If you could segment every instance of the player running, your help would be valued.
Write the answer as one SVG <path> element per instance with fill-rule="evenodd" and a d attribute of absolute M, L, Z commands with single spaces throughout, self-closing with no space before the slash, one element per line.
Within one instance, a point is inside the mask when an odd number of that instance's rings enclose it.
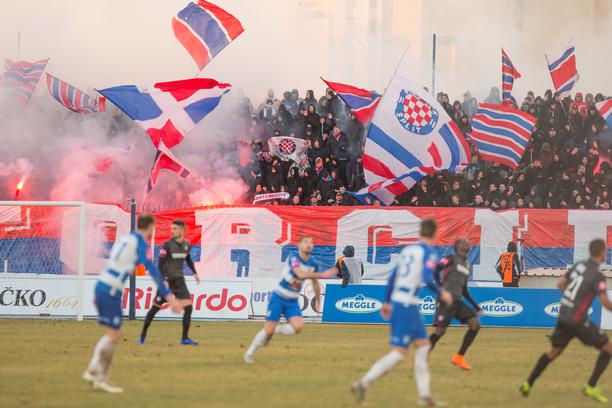
<path fill-rule="evenodd" d="M 437 224 L 433 219 L 422 220 L 420 231 L 421 241 L 402 250 L 397 264 L 393 270 L 389 279 L 386 298 L 381 314 L 386 319 L 391 318 L 391 351 L 376 362 L 362 378 L 351 385 L 351 389 L 359 404 L 364 402 L 366 391 L 373 381 L 385 374 L 392 368 L 406 359 L 407 350 L 412 342 L 415 346 L 414 357 L 414 373 L 419 396 L 417 403 L 420 406 L 445 406 L 446 404 L 435 400 L 432 396 L 430 390 L 430 374 L 427 360 L 430 348 L 430 344 L 425 327 L 419 313 L 419 301 L 418 294 L 424 281 L 428 287 L 439 295 L 440 299 L 450 305 L 452 301 L 452 295 L 437 284 L 433 276 L 437 261 L 432 249 L 437 235 Z"/>
<path fill-rule="evenodd" d="M 122 335 L 122 296 L 124 283 L 129 274 L 133 273 L 136 265 L 143 264 L 155 281 L 159 290 L 174 311 L 179 313 L 184 307 L 168 290 L 163 279 L 152 261 L 150 248 L 146 242 L 151 236 L 155 223 L 153 216 L 148 214 L 138 216 L 136 231 L 119 239 L 112 247 L 107 266 L 100 274 L 95 289 L 95 302 L 99 315 L 99 323 L 106 327 L 106 332 L 96 344 L 92 358 L 87 369 L 83 374 L 83 379 L 93 384 L 93 388 L 112 393 L 119 393 L 123 391 L 121 388 L 111 385 L 107 377 L 115 347 Z"/>
<path fill-rule="evenodd" d="M 261 347 L 267 345 L 275 333 L 287 335 L 299 334 L 303 327 L 303 319 L 298 301 L 303 284 L 306 279 L 311 279 L 315 293 L 316 305 L 315 309 L 319 309 L 320 297 L 320 289 L 317 278 L 334 278 L 338 272 L 337 268 L 333 267 L 325 272 L 319 273 L 317 264 L 311 257 L 314 245 L 312 236 L 303 236 L 298 243 L 298 254 L 289 256 L 283 270 L 280 282 L 273 292 L 269 300 L 265 324 L 263 329 L 258 332 L 244 355 L 244 362 L 249 363 L 255 363 L 254 353 Z M 287 319 L 288 324 L 278 325 L 282 314 Z"/>
<path fill-rule="evenodd" d="M 193 273 L 197 284 L 199 284 L 200 280 L 196 271 L 194 263 L 190 255 L 191 244 L 185 238 L 185 223 L 181 220 L 173 220 L 171 226 L 171 232 L 172 238 L 164 243 L 159 255 L 159 270 L 169 285 L 171 291 L 184 307 L 184 312 L 182 322 L 182 335 L 181 344 L 197 346 L 198 342 L 191 340 L 188 335 L 191 322 L 191 316 L 193 310 L 191 296 L 186 285 L 183 266 L 185 262 Z M 158 291 L 153 304 L 146 317 L 139 340 L 139 344 L 143 345 L 146 339 L 147 331 L 155 316 L 158 313 L 165 301 L 163 294 Z"/>
<path fill-rule="evenodd" d="M 429 338 L 432 350 L 437 342 L 445 333 L 448 326 L 454 318 L 463 324 L 467 324 L 468 328 L 458 353 L 452 358 L 451 362 L 462 369 L 467 371 L 472 370 L 464 356 L 477 335 L 480 328 L 479 320 L 474 311 L 461 300 L 463 296 L 480 315 L 482 312 L 479 306 L 470 295 L 467 286 L 469 274 L 469 264 L 466 259 L 470 249 L 469 242 L 462 238 L 454 244 L 455 254 L 442 259 L 436 269 L 436 279 L 452 296 L 453 302 L 449 307 L 439 299 L 436 304 L 436 313 L 434 322 L 435 332 L 431 334 Z"/>
<path fill-rule="evenodd" d="M 559 281 L 558 286 L 563 293 L 556 327 L 551 337 L 551 349 L 540 357 L 530 376 L 520 387 L 520 391 L 525 398 L 530 395 L 535 381 L 552 361 L 560 355 L 571 340 L 576 336 L 584 345 L 593 346 L 600 350 L 593 373 L 583 389 L 583 393 L 590 398 L 598 402 L 607 403 L 608 399 L 604 396 L 596 386 L 598 380 L 609 364 L 612 351 L 612 346 L 606 334 L 594 323 L 588 319 L 588 311 L 594 299 L 598 296 L 603 306 L 608 310 L 612 310 L 612 303 L 607 295 L 605 278 L 601 272 L 600 265 L 606 258 L 606 246 L 604 240 L 596 239 L 589 244 L 590 259 L 581 261 L 572 266 Z"/>

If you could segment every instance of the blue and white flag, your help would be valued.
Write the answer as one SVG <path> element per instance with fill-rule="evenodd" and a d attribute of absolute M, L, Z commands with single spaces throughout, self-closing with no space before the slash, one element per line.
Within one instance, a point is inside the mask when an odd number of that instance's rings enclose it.
<path fill-rule="evenodd" d="M 392 203 L 395 197 L 405 193 L 426 175 L 445 170 L 452 172 L 462 171 L 470 161 L 469 147 L 461 131 L 435 99 L 426 91 L 413 84 L 399 72 L 392 79 L 375 112 L 369 130 L 364 151 L 364 170 L 366 182 L 368 186 L 356 193 L 357 197 L 367 194 L 373 195 L 387 205 Z"/>

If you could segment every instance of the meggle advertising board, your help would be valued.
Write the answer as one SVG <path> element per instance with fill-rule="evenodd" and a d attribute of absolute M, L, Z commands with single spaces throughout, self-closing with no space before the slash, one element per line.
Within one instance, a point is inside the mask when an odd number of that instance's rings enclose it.
<path fill-rule="evenodd" d="M 520 327 L 554 327 L 559 311 L 560 292 L 555 289 L 486 288 L 471 288 L 470 293 L 483 311 L 480 321 L 483 326 Z M 328 323 L 386 323 L 379 314 L 385 300 L 386 285 L 350 285 L 345 288 L 335 284 L 327 284 L 322 321 Z M 436 307 L 435 295 L 427 289 L 423 289 L 420 293 L 421 300 L 418 306 L 425 323 L 429 324 L 433 323 Z M 596 322 L 601 322 L 601 304 L 595 300 L 590 311 L 590 319 Z"/>

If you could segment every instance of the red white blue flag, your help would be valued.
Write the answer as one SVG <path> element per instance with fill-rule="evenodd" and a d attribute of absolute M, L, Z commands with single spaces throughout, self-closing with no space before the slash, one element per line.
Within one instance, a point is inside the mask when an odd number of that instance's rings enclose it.
<path fill-rule="evenodd" d="M 575 49 L 573 46 L 568 46 L 559 53 L 554 54 L 550 57 L 546 55 L 549 70 L 556 91 L 562 98 L 570 94 L 576 82 L 579 78 L 577 71 Z"/>
<path fill-rule="evenodd" d="M 515 80 L 521 77 L 521 75 L 515 67 L 506 52 L 502 48 L 502 101 L 504 105 L 508 105 L 511 103 L 517 105 L 516 99 L 512 96 L 513 86 Z"/>
<path fill-rule="evenodd" d="M 490 104 L 479 104 L 478 112 L 472 117 L 472 128 L 471 139 L 476 145 L 481 156 L 485 160 L 500 163 L 514 169 L 518 166 L 531 136 L 533 129 L 537 122 L 536 118 L 522 111 L 505 106 Z"/>
<path fill-rule="evenodd" d="M 223 9 L 207 1 L 201 0 L 196 4 L 191 2 L 172 19 L 172 26 L 176 37 L 186 49 L 195 61 L 200 71 L 224 48 L 244 31 L 239 20 Z"/>
<path fill-rule="evenodd" d="M 399 72 L 392 79 L 376 110 L 368 131 L 364 155 L 364 170 L 367 186 L 356 194 L 371 194 L 387 205 L 393 202 L 395 197 L 405 193 L 425 175 L 444 170 L 455 172 L 463 170 L 471 159 L 469 147 L 461 131 L 435 99 L 425 90 L 413 84 Z"/>
<path fill-rule="evenodd" d="M 602 116 L 606 121 L 608 125 L 608 126 L 612 128 L 612 99 L 607 99 L 609 100 L 602 101 L 595 104 L 596 107 Z"/>
<path fill-rule="evenodd" d="M 196 78 L 185 80 L 157 83 L 151 86 L 126 85 L 98 90 L 101 94 L 116 105 L 142 127 L 149 136 L 156 147 L 160 146 L 160 140 L 169 149 L 179 144 L 191 129 L 217 107 L 223 95 L 231 89 L 231 85 L 218 82 L 214 79 Z"/>
<path fill-rule="evenodd" d="M 147 195 L 155 185 L 158 177 L 161 170 L 169 170 L 174 172 L 183 178 L 187 177 L 190 173 L 186 168 L 170 151 L 161 141 L 158 147 L 155 159 L 148 180 L 146 190 Z"/>
<path fill-rule="evenodd" d="M 48 59 L 33 62 L 23 61 L 17 61 L 15 62 L 9 59 L 5 59 L 5 71 L 3 74 L 3 85 L 12 89 L 16 95 L 24 104 L 28 103 L 35 89 L 46 66 Z"/>
<path fill-rule="evenodd" d="M 95 112 L 100 112 L 105 110 L 105 97 L 94 97 L 87 94 L 59 79 L 47 73 L 46 76 L 48 89 L 51 95 L 60 103 L 74 112 L 82 113 L 86 115 Z"/>
<path fill-rule="evenodd" d="M 371 120 L 382 96 L 374 92 L 348 85 L 329 81 L 321 78 L 342 100 L 351 110 L 360 123 L 364 125 Z"/>

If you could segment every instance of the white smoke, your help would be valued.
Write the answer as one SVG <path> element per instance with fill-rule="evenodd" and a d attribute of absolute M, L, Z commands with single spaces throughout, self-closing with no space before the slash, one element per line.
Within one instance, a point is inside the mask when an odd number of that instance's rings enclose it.
<path fill-rule="evenodd" d="M 0 147 L 0 199 L 12 199 L 17 183 L 24 177 L 28 180 L 20 198 L 38 200 L 82 200 L 90 202 L 103 202 L 122 203 L 134 197 L 142 205 L 147 180 L 155 155 L 155 149 L 144 131 L 111 105 L 109 111 L 86 116 L 68 111 L 60 105 L 42 104 L 35 99 L 30 106 L 23 106 L 8 93 L 0 96 L 0 109 L 3 119 L 0 123 L 0 133 L 3 143 Z M 241 200 L 245 187 L 239 175 L 237 153 L 228 148 L 244 130 L 242 122 L 235 120 L 235 110 L 242 99 L 239 92 L 230 92 L 223 99 L 218 108 L 198 125 L 173 152 L 193 174 L 185 180 L 170 171 L 162 171 L 157 183 L 146 202 L 151 209 L 198 205 L 204 202 L 211 204 L 230 204 Z"/>

